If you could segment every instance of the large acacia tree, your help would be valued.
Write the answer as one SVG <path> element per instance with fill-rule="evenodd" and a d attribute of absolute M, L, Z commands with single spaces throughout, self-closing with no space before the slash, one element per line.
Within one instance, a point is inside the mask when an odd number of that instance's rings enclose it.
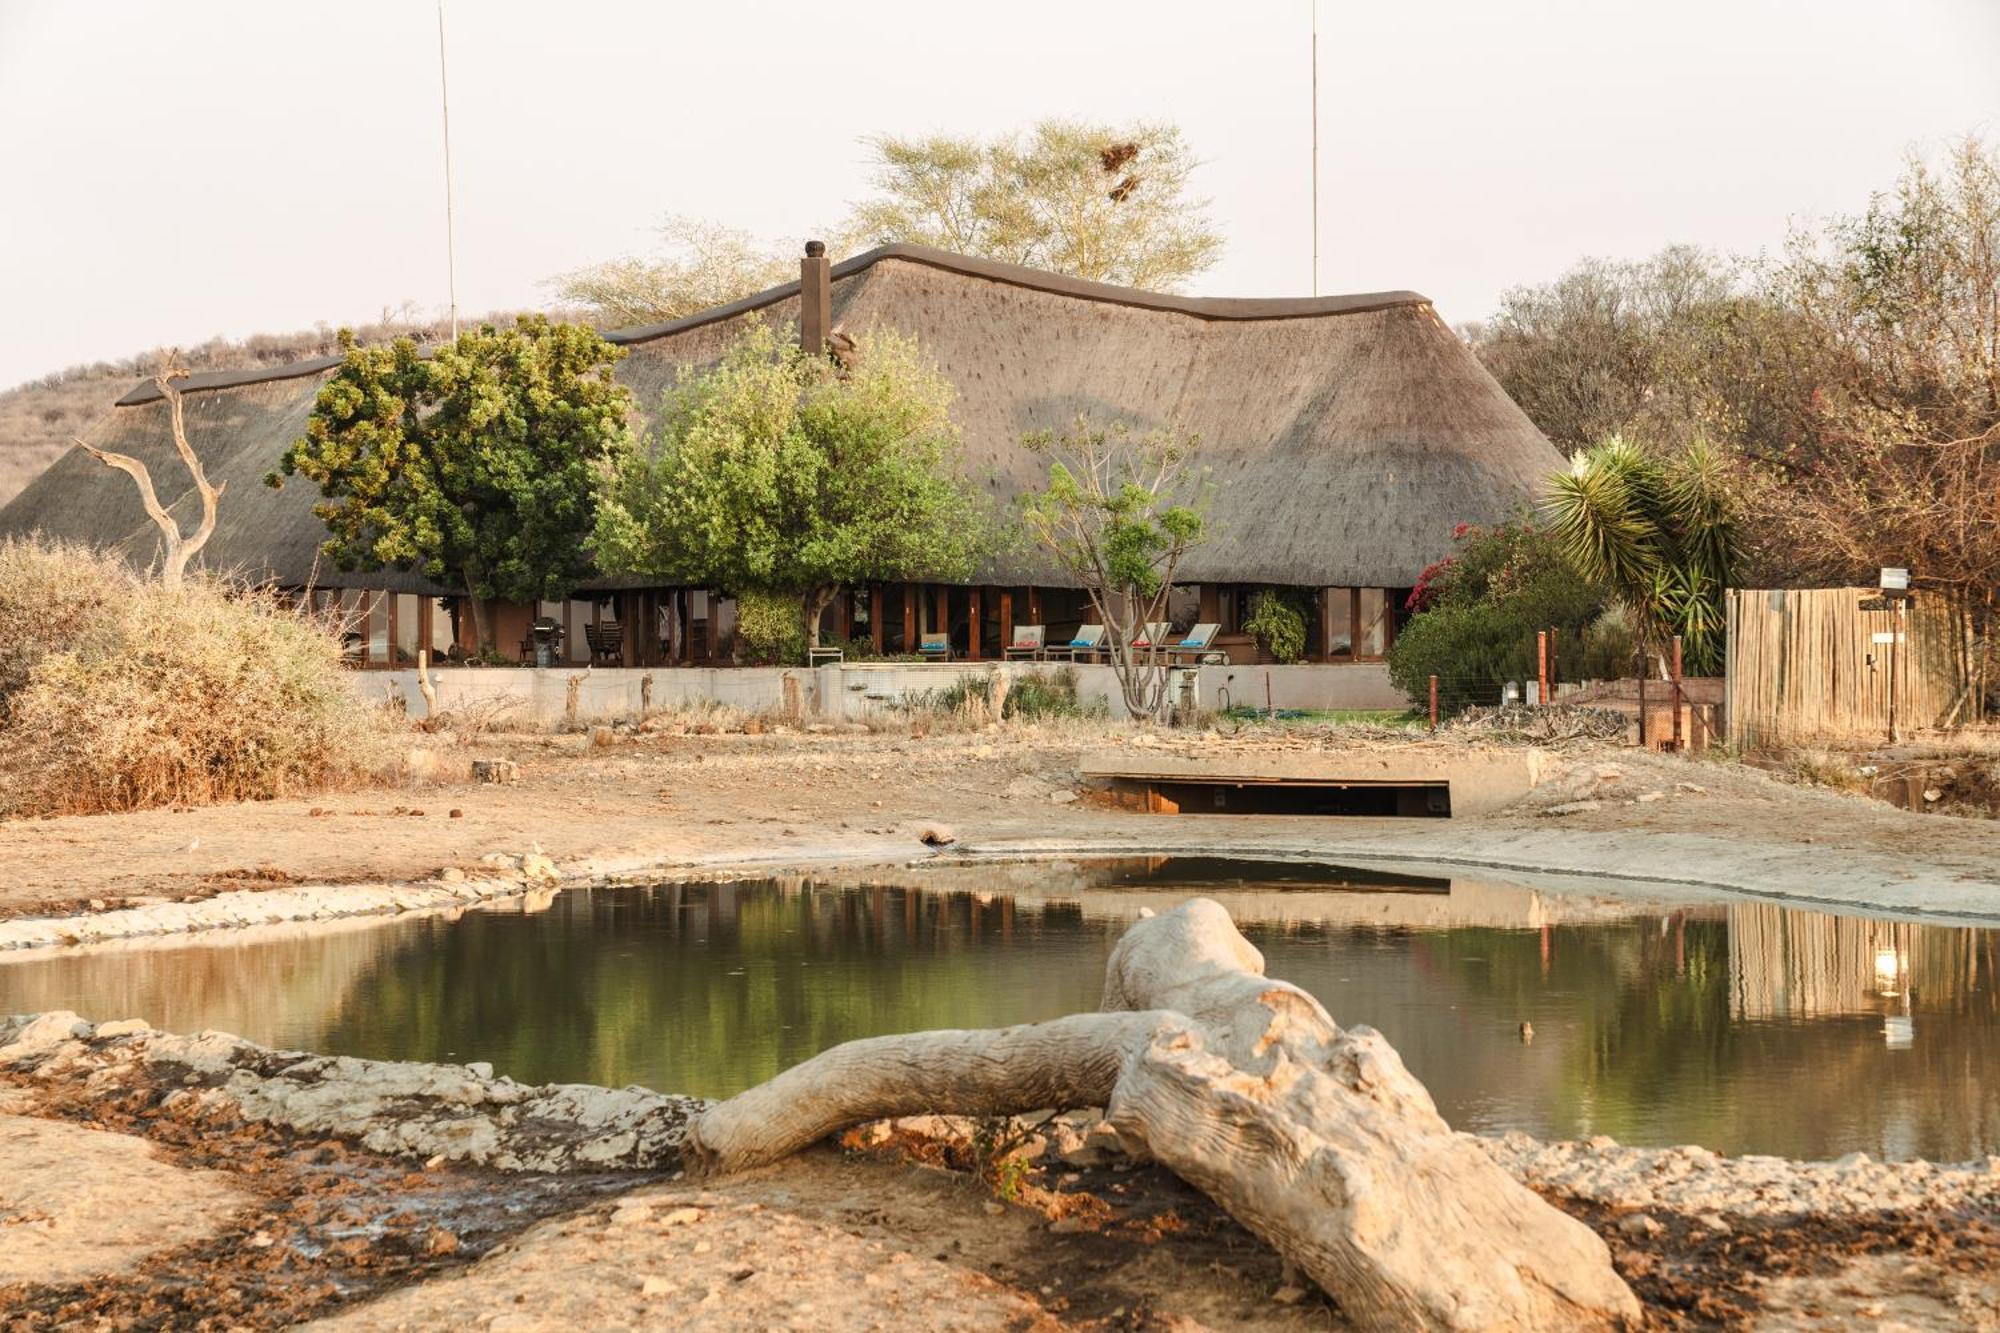
<path fill-rule="evenodd" d="M 973 572 L 988 526 L 960 472 L 960 440 L 949 411 L 955 391 L 912 341 L 890 332 L 865 332 L 844 364 L 804 353 L 766 325 L 747 328 L 715 367 L 668 390 L 647 448 L 604 471 L 596 545 L 605 568 L 797 600 L 808 641 L 816 643 L 820 615 L 842 586 L 869 580 L 962 580 Z"/>
<path fill-rule="evenodd" d="M 386 346 L 363 347 L 342 331 L 343 363 L 319 393 L 304 436 L 292 444 L 266 483 L 276 486 L 295 473 L 318 483 L 325 498 L 314 510 L 329 527 L 324 553 L 341 569 L 407 568 L 466 587 L 481 648 L 493 646 L 483 601 L 495 597 L 524 602 L 565 597 L 591 569 L 586 542 L 596 523 L 594 482 L 599 469 L 630 449 L 629 393 L 612 378 L 611 367 L 624 354 L 586 327 L 526 315 L 512 328 L 481 327 L 427 353 L 407 337 Z"/>
<path fill-rule="evenodd" d="M 1093 280 L 1173 292 L 1218 260 L 1224 244 L 1192 182 L 1198 160 L 1176 125 L 1153 122 L 1119 124 L 1046 119 L 1020 133 L 995 136 L 877 136 L 866 141 L 873 192 L 856 204 L 845 220 L 822 231 L 835 257 L 886 242 L 916 243 Z M 676 319 L 797 278 L 797 244 L 770 242 L 700 219 L 670 215 L 658 226 L 660 244 L 653 254 L 624 256 L 559 275 L 549 284 L 562 299 L 582 304 L 608 323 L 639 324 Z"/>

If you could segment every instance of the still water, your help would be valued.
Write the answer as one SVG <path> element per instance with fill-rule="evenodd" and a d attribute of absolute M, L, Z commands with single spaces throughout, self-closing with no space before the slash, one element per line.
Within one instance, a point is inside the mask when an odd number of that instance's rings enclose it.
<path fill-rule="evenodd" d="M 225 1029 L 276 1046 L 381 1058 L 488 1062 L 522 1082 L 583 1081 L 715 1095 L 733 1093 L 843 1039 L 918 1028 L 995 1026 L 1095 1008 L 1106 954 L 1141 905 L 1168 906 L 1197 891 L 1220 899 L 1267 958 L 1267 971 L 1305 986 L 1341 1021 L 1380 1028 L 1458 1128 L 1567 1137 L 1607 1134 L 1637 1144 L 1699 1143 L 1722 1152 L 1962 1160 L 2000 1147 L 2000 1028 L 1994 988 L 2000 932 L 1837 916 L 1751 903 L 1676 906 L 1594 895 L 1290 864 L 1160 859 L 899 872 L 880 882 L 800 878 L 569 892 L 441 917 L 219 936 L 212 942 L 101 947 L 0 963 L 0 1014 L 66 1007 L 98 1019 L 138 1015 L 167 1030 Z"/>

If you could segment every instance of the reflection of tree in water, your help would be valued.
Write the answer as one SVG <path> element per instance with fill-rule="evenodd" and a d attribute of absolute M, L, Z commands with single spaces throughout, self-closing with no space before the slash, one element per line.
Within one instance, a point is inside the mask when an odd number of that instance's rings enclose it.
<path fill-rule="evenodd" d="M 524 1081 L 642 1082 L 662 1089 L 715 1095 L 747 1087 L 826 1047 L 857 1036 L 927 1027 L 996 1025 L 1095 1007 L 1111 930 L 1059 907 L 1025 911 L 1007 897 L 981 902 L 973 894 L 926 895 L 895 887 L 838 891 L 766 882 L 565 895 L 540 917 L 474 914 L 388 955 L 328 1029 L 333 1049 L 420 1059 L 482 1059 Z"/>
<path fill-rule="evenodd" d="M 0 967 L 0 1014 L 70 1008 L 94 1022 L 136 1016 L 165 1031 L 189 1033 L 210 1029 L 234 1033 L 268 1045 L 316 1049 L 323 1015 L 341 1006 L 415 922 L 355 921 L 216 932 L 197 942 L 142 941 L 32 959 L 8 960 Z"/>
<path fill-rule="evenodd" d="M 1850 919 L 1757 904 L 1575 921 L 1578 902 L 1514 891 L 1390 894 L 1251 883 L 1224 893 L 1276 974 L 1317 993 L 1339 1021 L 1379 1026 L 1461 1128 L 1519 1127 L 1550 1135 L 1612 1134 L 1623 1140 L 1824 1157 L 1859 1147 L 1874 1154 L 1964 1157 L 2000 1149 L 2000 1094 L 1983 1073 L 2000 1065 L 2000 1003 L 1993 997 L 2000 932 Z M 489 911 L 149 950 L 104 950 L 0 965 L 0 1013 L 71 1007 L 96 1018 L 136 1015 L 173 1031 L 217 1027 L 276 1044 L 385 1058 L 486 1061 L 524 1081 L 583 1080 L 709 1093 L 735 1091 L 849 1037 L 934 1027 L 999 1025 L 1096 1007 L 1104 957 L 1136 897 L 1093 889 L 1077 904 L 1030 905 L 1008 896 L 832 886 L 796 880 L 559 894 L 529 912 Z M 1352 923 L 1382 917 L 1384 904 L 1418 914 L 1398 927 Z M 1537 1029 L 1531 1046 L 1515 1035 L 1522 1019 Z"/>

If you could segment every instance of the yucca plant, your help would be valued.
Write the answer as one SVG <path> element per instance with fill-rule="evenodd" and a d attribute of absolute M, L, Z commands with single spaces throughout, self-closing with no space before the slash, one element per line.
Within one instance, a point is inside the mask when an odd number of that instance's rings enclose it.
<path fill-rule="evenodd" d="M 1678 454 L 1661 458 L 1615 436 L 1573 458 L 1570 469 L 1552 478 L 1545 503 L 1564 556 L 1582 578 L 1601 584 L 1628 610 L 1643 649 L 1662 661 L 1671 636 L 1681 636 L 1684 668 L 1690 675 L 1716 674 L 1721 668 L 1724 640 L 1723 591 L 1728 582 L 1736 546 L 1736 502 L 1730 487 L 1726 461 L 1714 446 L 1697 439 Z"/>

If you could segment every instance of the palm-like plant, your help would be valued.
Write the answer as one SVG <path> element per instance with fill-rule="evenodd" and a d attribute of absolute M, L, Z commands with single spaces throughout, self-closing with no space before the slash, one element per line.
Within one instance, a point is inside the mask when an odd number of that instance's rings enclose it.
<path fill-rule="evenodd" d="M 1673 635 L 1681 636 L 1685 668 L 1692 674 L 1711 674 L 1720 669 L 1724 635 L 1722 601 L 1736 547 L 1736 503 L 1730 489 L 1726 460 L 1711 444 L 1698 439 L 1677 455 L 1661 458 L 1615 436 L 1573 458 L 1571 469 L 1552 478 L 1546 500 L 1552 526 L 1567 560 L 1582 577 L 1605 585 L 1630 612 L 1643 647 L 1658 656 Z"/>

